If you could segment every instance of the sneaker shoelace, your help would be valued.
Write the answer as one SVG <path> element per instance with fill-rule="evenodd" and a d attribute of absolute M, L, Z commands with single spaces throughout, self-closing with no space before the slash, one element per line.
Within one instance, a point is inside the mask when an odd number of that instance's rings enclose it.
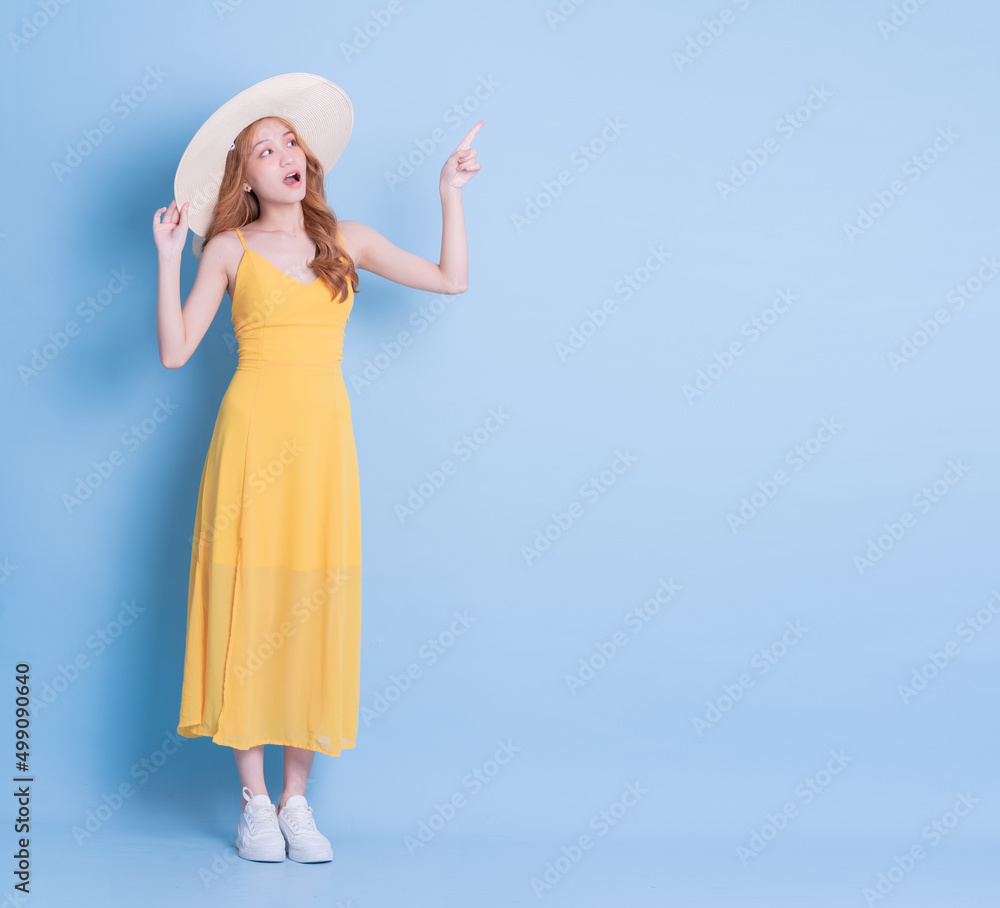
<path fill-rule="evenodd" d="M 319 834 L 313 818 L 313 810 L 311 806 L 295 808 L 289 809 L 287 806 L 282 809 L 281 814 L 286 820 L 293 832 L 298 833 L 302 831 Z"/>
<path fill-rule="evenodd" d="M 256 812 L 250 811 L 247 815 L 247 820 L 251 833 L 256 834 L 258 828 L 262 831 L 278 829 L 277 821 L 275 811 L 273 805 L 269 805 L 260 809 Z"/>

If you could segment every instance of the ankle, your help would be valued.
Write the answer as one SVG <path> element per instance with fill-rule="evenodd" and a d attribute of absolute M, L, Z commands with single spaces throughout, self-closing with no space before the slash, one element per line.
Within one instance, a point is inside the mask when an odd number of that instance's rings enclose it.
<path fill-rule="evenodd" d="M 241 796 L 240 800 L 241 806 L 241 812 L 244 811 L 249 803 L 249 801 L 241 791 Z M 254 797 L 258 796 L 262 794 L 267 798 L 267 791 L 262 789 L 261 791 L 254 791 Z"/>
<path fill-rule="evenodd" d="M 290 798 L 296 795 L 304 795 L 304 792 L 288 790 L 283 792 L 277 806 L 277 810 L 280 812 Z"/>

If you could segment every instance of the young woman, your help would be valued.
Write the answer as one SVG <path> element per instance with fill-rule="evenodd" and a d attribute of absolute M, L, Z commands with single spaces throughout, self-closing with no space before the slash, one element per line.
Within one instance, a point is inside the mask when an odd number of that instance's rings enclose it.
<path fill-rule="evenodd" d="M 186 646 L 178 733 L 233 747 L 243 797 L 236 841 L 240 857 L 256 860 L 316 862 L 333 859 L 329 840 L 318 831 L 304 794 L 316 751 L 333 756 L 356 745 L 359 699 L 361 553 L 358 471 L 349 400 L 341 371 L 343 339 L 361 269 L 431 293 L 458 294 L 467 288 L 467 251 L 461 190 L 480 168 L 470 143 L 485 121 L 476 124 L 447 159 L 441 172 L 442 240 L 439 264 L 400 249 L 359 221 L 338 221 L 325 200 L 323 179 L 345 145 L 354 119 L 349 99 L 337 85 L 312 74 L 288 74 L 260 82 L 223 105 L 200 129 L 183 156 L 175 182 L 176 199 L 154 214 L 153 230 L 159 263 L 157 331 L 160 360 L 169 369 L 184 365 L 202 340 L 228 289 L 239 350 L 236 370 L 221 403 L 201 477 L 189 582 Z M 263 773 L 263 744 L 284 745 L 283 789 L 276 809 L 268 796 Z M 190 294 L 181 308 L 179 268 L 190 222 L 201 261 Z"/>

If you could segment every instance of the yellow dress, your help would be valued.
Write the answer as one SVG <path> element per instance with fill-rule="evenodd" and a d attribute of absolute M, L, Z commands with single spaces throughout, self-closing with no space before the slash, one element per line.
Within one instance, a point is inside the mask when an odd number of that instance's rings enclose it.
<path fill-rule="evenodd" d="M 334 755 L 355 746 L 359 710 L 361 565 L 359 478 L 349 399 L 341 368 L 344 333 L 354 300 L 349 281 L 347 299 L 337 298 L 321 278 L 303 285 L 251 250 L 238 230 L 244 250 L 235 281 L 231 315 L 238 343 L 238 365 L 221 403 L 203 470 L 195 519 L 188 602 L 186 642 L 178 733 L 187 737 L 209 736 L 218 744 L 244 749 L 263 743 L 290 745 Z"/>

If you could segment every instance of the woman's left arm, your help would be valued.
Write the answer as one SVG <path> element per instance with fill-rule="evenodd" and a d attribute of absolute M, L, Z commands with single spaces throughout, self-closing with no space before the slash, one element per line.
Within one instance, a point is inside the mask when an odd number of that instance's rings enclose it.
<path fill-rule="evenodd" d="M 474 126 L 448 158 L 442 170 L 439 187 L 442 207 L 442 238 L 440 263 L 436 263 L 397 247 L 374 229 L 358 221 L 343 221 L 338 223 L 350 247 L 348 251 L 354 261 L 355 267 L 372 272 L 402 285 L 437 293 L 456 294 L 464 292 L 468 286 L 468 252 L 461 189 L 482 167 L 475 159 L 478 149 L 471 148 L 470 143 L 485 121 L 481 120 Z"/>

